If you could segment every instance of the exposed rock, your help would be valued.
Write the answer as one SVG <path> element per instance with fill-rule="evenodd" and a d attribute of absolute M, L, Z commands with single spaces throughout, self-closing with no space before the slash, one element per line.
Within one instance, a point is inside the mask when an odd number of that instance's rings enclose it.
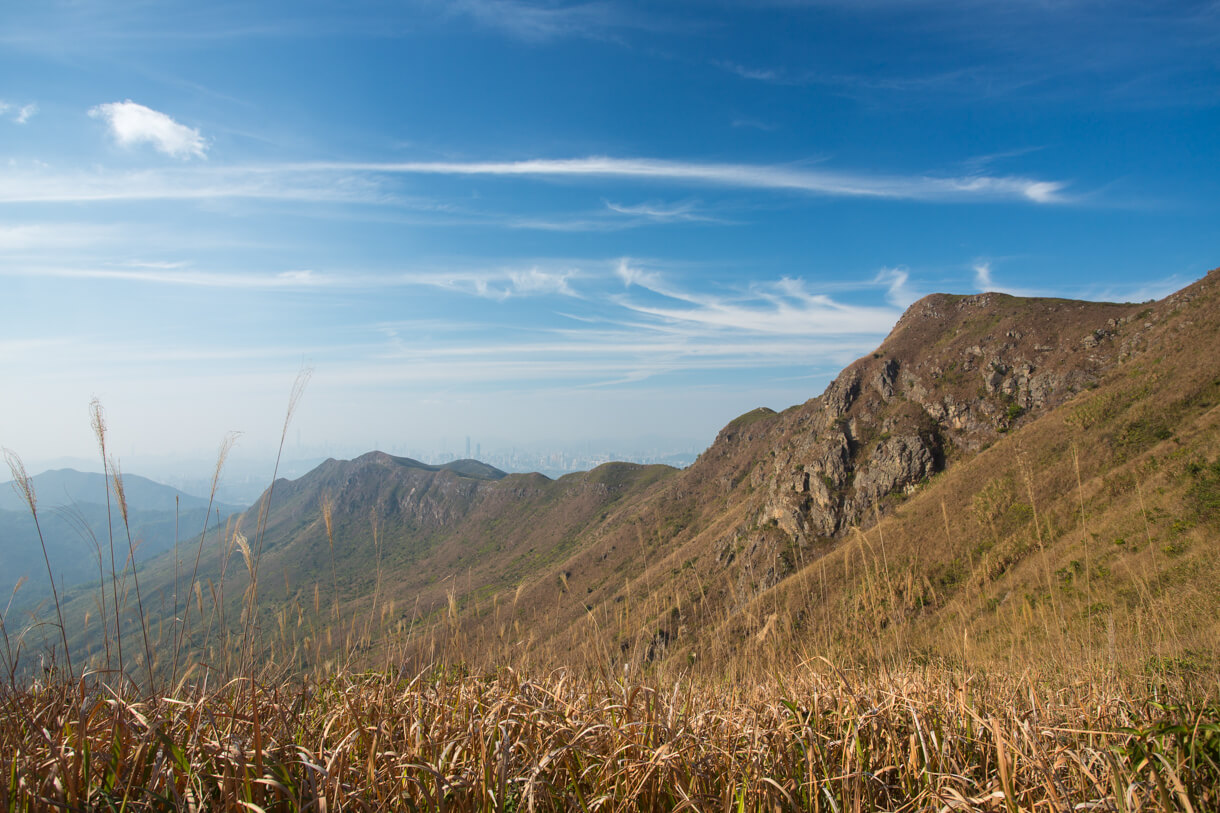
<path fill-rule="evenodd" d="M 971 454 L 1038 413 L 1057 406 L 1143 346 L 1138 335 L 1125 335 L 1133 306 L 1040 301 L 1034 310 L 1029 300 L 989 293 L 971 296 L 930 295 L 910 307 L 878 352 L 847 367 L 822 393 L 787 417 L 769 461 L 752 469 L 749 482 L 764 495 L 753 527 L 742 527 L 722 541 L 716 561 L 751 573 L 739 580 L 741 588 L 765 586 L 785 570 L 784 558 L 839 535 L 868 517 L 888 494 L 908 492 L 945 465 L 945 448 Z"/>
<path fill-rule="evenodd" d="M 873 389 L 887 401 L 894 396 L 894 384 L 900 366 L 896 359 L 890 359 L 883 363 L 872 381 Z"/>
<path fill-rule="evenodd" d="M 823 407 L 830 416 L 837 417 L 846 413 L 859 394 L 860 382 L 858 373 L 854 369 L 850 368 L 843 373 L 829 386 L 820 399 Z"/>
<path fill-rule="evenodd" d="M 923 439 L 916 435 L 905 435 L 884 440 L 880 443 L 855 481 L 855 492 L 852 500 L 851 513 L 859 515 L 869 509 L 881 498 L 894 491 L 912 486 L 934 472 L 936 456 Z"/>

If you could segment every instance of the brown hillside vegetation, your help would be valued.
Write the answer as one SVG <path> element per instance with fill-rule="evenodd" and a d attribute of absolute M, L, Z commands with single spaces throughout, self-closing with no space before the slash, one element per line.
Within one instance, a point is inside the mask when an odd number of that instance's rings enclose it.
<path fill-rule="evenodd" d="M 571 556 L 515 593 L 477 601 L 459 589 L 458 631 L 476 644 L 470 654 L 528 651 L 558 665 L 583 650 L 593 663 L 608 659 L 619 667 L 751 669 L 760 661 L 783 665 L 826 654 L 855 663 L 929 661 L 974 665 L 1102 663 L 1116 669 L 1147 670 L 1152 664 L 1214 676 L 1217 633 L 1216 541 L 1220 474 L 1215 430 L 1220 400 L 1220 355 L 1208 351 L 1220 334 L 1217 273 L 1158 303 L 1126 306 L 998 296 L 930 296 L 913 305 L 875 354 L 848 367 L 820 397 L 779 414 L 756 410 L 731 423 L 696 464 L 619 508 L 591 532 Z"/>
<path fill-rule="evenodd" d="M 1159 303 L 1111 304 L 982 295 L 931 295 L 912 305 L 877 351 L 847 367 L 821 396 L 780 413 L 761 408 L 732 421 L 694 465 L 684 471 L 619 463 L 553 481 L 540 475 L 508 475 L 472 461 L 437 468 L 375 452 L 352 461 L 329 461 L 296 482 L 278 481 L 261 504 L 202 547 L 197 611 L 217 620 L 187 639 L 213 663 L 232 648 L 225 641 L 251 627 L 267 639 L 289 633 L 299 669 L 323 666 L 355 639 L 374 660 L 384 646 L 407 646 L 422 663 L 461 640 L 471 665 L 589 663 L 629 669 L 751 668 L 758 658 L 785 664 L 819 654 L 857 662 L 911 660 L 1001 664 L 1034 656 L 1067 664 L 1082 656 L 1139 671 L 1154 661 L 1210 673 L 1216 636 L 1215 547 L 1220 356 L 1207 351 L 1220 335 L 1216 272 Z M 188 593 L 188 571 L 166 557 L 142 573 L 151 617 L 163 628 Z M 71 623 L 83 658 L 102 652 L 95 626 Z M 78 591 L 65 614 L 83 620 L 98 603 L 89 591 Z M 254 591 L 238 539 L 248 545 L 261 580 Z"/>
<path fill-rule="evenodd" d="M 26 810 L 52 803 L 83 810 L 127 800 L 139 807 L 380 808 L 411 804 L 420 809 L 1208 810 L 1220 805 L 1219 647 L 1220 434 L 1220 269 L 1160 302 L 1125 304 L 934 294 L 912 305 L 877 351 L 847 367 L 820 396 L 778 413 L 762 407 L 733 420 L 688 470 L 617 463 L 558 479 L 501 472 L 471 460 L 439 467 L 378 453 L 327 463 L 297 481 L 280 481 L 243 517 L 141 570 L 142 612 L 125 600 L 118 625 L 98 616 L 97 588 L 75 590 L 44 624 L 21 633 L 5 618 L 7 688 L 0 751 L 9 754 L 6 803 Z M 42 641 L 43 684 L 26 680 Z M 61 638 L 70 644 L 75 670 L 52 654 Z M 126 666 L 116 669 L 118 638 L 127 646 Z"/>

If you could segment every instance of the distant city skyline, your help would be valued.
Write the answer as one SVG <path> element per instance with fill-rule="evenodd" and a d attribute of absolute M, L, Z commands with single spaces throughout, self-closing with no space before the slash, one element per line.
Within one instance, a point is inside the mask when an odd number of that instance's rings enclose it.
<path fill-rule="evenodd" d="M 1170 293 L 1220 262 L 1220 8 L 1215 2 L 991 3 L 974 0 L 760 3 L 511 0 L 216 3 L 54 0 L 10 5 L 0 22 L 0 443 L 31 461 L 95 457 L 88 407 L 94 397 L 105 407 L 112 451 L 133 471 L 146 461 L 205 461 L 235 431 L 234 469 L 271 470 L 297 374 L 313 371 L 293 414 L 286 444 L 355 454 L 386 444 L 463 454 L 467 435 L 489 455 L 505 448 L 571 450 L 598 439 L 621 439 L 624 457 L 654 448 L 705 448 L 730 419 L 760 405 L 779 410 L 817 395 L 843 366 L 875 349 L 910 302 L 937 290 L 1142 301 Z"/>

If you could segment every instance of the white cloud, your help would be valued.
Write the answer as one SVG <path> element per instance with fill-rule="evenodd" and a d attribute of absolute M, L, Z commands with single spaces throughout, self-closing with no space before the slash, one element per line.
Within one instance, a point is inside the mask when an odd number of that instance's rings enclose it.
<path fill-rule="evenodd" d="M 263 167 L 229 168 L 198 166 L 133 172 L 84 171 L 52 172 L 43 167 L 0 173 L 0 202 L 89 202 L 135 200 L 183 200 L 188 201 L 227 199 L 278 200 L 314 203 L 320 202 L 405 203 L 401 198 L 388 196 L 375 181 L 352 174 L 339 178 L 334 171 L 312 173 Z"/>
<path fill-rule="evenodd" d="M 38 112 L 38 108 L 37 104 L 33 103 L 26 104 L 19 107 L 10 103 L 0 100 L 0 116 L 5 116 L 11 119 L 15 123 L 20 124 L 24 124 L 28 122 L 30 118 Z"/>
<path fill-rule="evenodd" d="M 13 225 L 0 225 L 0 253 L 6 253 L 44 249 L 52 249 L 61 252 L 66 248 L 72 248 L 95 245 L 100 243 L 115 240 L 119 230 L 112 227 L 80 223 L 28 223 Z"/>
<path fill-rule="evenodd" d="M 763 336 L 783 335 L 793 337 L 876 334 L 882 337 L 893 325 L 901 313 L 890 307 L 859 306 L 839 302 L 826 295 L 810 292 L 804 280 L 789 278 L 752 286 L 747 292 L 721 295 L 689 292 L 665 282 L 660 275 L 640 272 L 622 261 L 617 270 L 618 276 L 631 285 L 671 300 L 673 304 L 647 304 L 626 295 L 617 298 L 616 303 L 639 316 L 657 320 L 663 324 L 695 326 L 707 330 Z"/>
<path fill-rule="evenodd" d="M 583 298 L 569 283 L 581 274 L 577 268 L 549 269 L 537 266 L 526 268 L 464 269 L 453 271 L 420 270 L 397 273 L 372 273 L 360 271 L 317 272 L 311 269 L 297 269 L 275 272 L 216 271 L 192 269 L 182 262 L 128 262 L 121 267 L 71 266 L 66 265 L 38 266 L 25 264 L 0 266 L 0 277 L 23 277 L 124 282 L 224 290 L 309 290 L 334 289 L 371 291 L 420 287 L 436 288 L 499 300 L 515 297 L 558 295 L 575 298 Z M 49 235 L 14 230 L 11 234 L 0 227 L 0 251 L 8 240 L 16 247 L 42 244 Z"/>
<path fill-rule="evenodd" d="M 566 5 L 529 2 L 525 0 L 451 0 L 446 6 L 446 13 L 465 16 L 486 27 L 499 30 L 510 36 L 529 42 L 543 42 L 565 37 L 581 37 L 604 40 L 617 40 L 622 32 L 669 29 L 673 26 L 655 18 L 643 8 L 627 9 L 616 3 L 599 0 Z"/>
<path fill-rule="evenodd" d="M 606 208 L 613 212 L 633 217 L 662 222 L 685 221 L 709 221 L 714 219 L 698 213 L 694 202 L 688 201 L 672 204 L 667 204 L 656 202 L 649 202 L 633 205 L 621 204 L 609 201 L 604 201 Z"/>
<path fill-rule="evenodd" d="M 621 258 L 616 265 L 615 274 L 622 280 L 625 287 L 635 285 L 655 291 L 661 283 L 659 276 L 654 272 L 647 272 L 635 266 L 626 258 Z"/>
<path fill-rule="evenodd" d="M 574 271 L 550 272 L 534 267 L 524 271 L 513 271 L 509 273 L 513 292 L 519 294 L 560 294 L 573 297 L 576 293 L 568 286 L 568 279 L 573 275 Z"/>
<path fill-rule="evenodd" d="M 311 163 L 299 166 L 306 170 L 359 171 L 380 173 L 555 177 L 599 177 L 661 181 L 734 187 L 797 191 L 830 196 L 883 198 L 936 201 L 1017 199 L 1044 204 L 1063 202 L 1064 182 L 1030 179 L 1017 176 L 890 176 L 808 169 L 800 166 L 705 163 L 642 158 L 620 158 L 595 156 L 573 159 L 540 159 L 494 162 Z"/>
<path fill-rule="evenodd" d="M 1057 182 L 1031 182 L 1023 192 L 1030 199 L 1038 203 L 1049 203 L 1054 202 L 1058 199 L 1060 190 L 1063 188 L 1064 184 Z"/>
<path fill-rule="evenodd" d="M 291 200 L 305 202 L 358 202 L 399 206 L 414 203 L 388 190 L 385 175 L 435 175 L 605 179 L 785 191 L 825 196 L 947 202 L 1017 201 L 1044 204 L 1065 203 L 1064 183 L 1011 176 L 880 176 L 848 172 L 836 172 L 781 165 L 717 164 L 649 159 L 590 157 L 577 159 L 547 159 L 501 162 L 324 162 L 147 170 L 139 172 L 13 172 L 0 175 L 0 202 L 135 200 L 196 200 L 234 198 Z M 149 141 L 167 154 L 203 156 L 206 145 L 195 130 L 181 128 L 192 135 L 177 142 L 125 124 L 121 142 Z M 633 206 L 606 203 L 610 210 L 645 221 L 710 219 L 683 207 L 652 204 Z M 503 225 L 539 228 L 587 228 L 597 225 L 587 219 L 570 223 L 553 223 L 517 218 Z M 448 211 L 429 200 L 427 212 Z"/>
<path fill-rule="evenodd" d="M 773 69 L 767 69 L 753 68 L 732 62 L 724 61 L 718 61 L 714 63 L 722 68 L 743 78 L 758 81 L 775 81 L 780 78 L 780 73 Z"/>
<path fill-rule="evenodd" d="M 319 276 L 309 269 L 302 270 L 292 270 L 281 272 L 275 275 L 276 281 L 282 281 L 286 284 L 308 287 L 322 284 L 326 284 L 325 278 Z"/>
<path fill-rule="evenodd" d="M 875 283 L 886 285 L 886 301 L 896 307 L 905 308 L 923 296 L 909 285 L 909 270 L 904 267 L 883 268 L 874 279 Z"/>
<path fill-rule="evenodd" d="M 991 261 L 987 260 L 978 260 L 972 266 L 975 276 L 975 287 L 981 292 L 993 292 L 1023 297 L 1033 297 L 1046 295 L 1046 291 L 1005 285 L 996 282 L 993 276 Z"/>
<path fill-rule="evenodd" d="M 91 117 L 103 119 L 110 127 L 112 135 L 120 145 L 129 146 L 144 143 L 150 144 L 157 150 L 172 157 L 188 159 L 192 157 L 205 158 L 208 146 L 198 130 L 181 124 L 165 114 L 134 102 L 128 100 L 98 105 L 88 112 Z"/>
<path fill-rule="evenodd" d="M 403 284 L 420 284 L 460 291 L 471 292 L 481 297 L 502 301 L 512 297 L 544 295 L 580 296 L 567 282 L 578 273 L 575 269 L 552 271 L 535 266 L 527 269 L 506 269 L 491 271 L 479 271 L 430 273 L 406 275 L 402 278 Z"/>
<path fill-rule="evenodd" d="M 0 276 L 13 276 L 138 283 L 201 288 L 247 290 L 298 289 L 328 287 L 353 287 L 370 282 L 367 277 L 350 280 L 345 278 L 318 274 L 308 270 L 273 273 L 241 273 L 202 271 L 185 268 L 182 263 L 134 263 L 124 268 L 70 267 L 59 266 L 39 267 L 27 265 L 0 267 Z"/>
<path fill-rule="evenodd" d="M 975 276 L 975 284 L 978 289 L 983 292 L 994 290 L 990 262 L 984 261 L 974 263 L 973 269 Z"/>

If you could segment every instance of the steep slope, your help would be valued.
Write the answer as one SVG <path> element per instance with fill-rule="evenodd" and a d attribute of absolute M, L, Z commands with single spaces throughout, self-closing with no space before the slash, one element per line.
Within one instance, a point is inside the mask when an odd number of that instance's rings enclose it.
<path fill-rule="evenodd" d="M 615 464 L 552 481 L 540 475 L 508 475 L 470 460 L 439 468 L 373 451 L 353 461 L 328 461 L 298 481 L 278 481 L 261 502 L 200 550 L 199 588 L 190 612 L 208 622 L 189 631 L 197 653 L 216 664 L 234 650 L 228 637 L 252 632 L 259 646 L 298 667 L 321 666 L 338 654 L 384 660 L 384 649 L 416 668 L 441 658 L 478 665 L 521 662 L 610 668 L 748 668 L 762 660 L 832 656 L 838 660 L 1055 658 L 1060 663 L 1107 656 L 1116 664 L 1210 664 L 1220 607 L 1214 579 L 1220 469 L 1217 435 L 1220 361 L 1210 349 L 1220 340 L 1220 273 L 1215 273 L 1159 303 L 1122 304 L 1017 298 L 999 294 L 927 296 L 909 309 L 877 351 L 845 368 L 822 395 L 779 413 L 762 407 L 733 420 L 688 470 Z M 191 569 L 162 559 L 141 575 L 157 625 L 180 624 Z M 72 611 L 83 616 L 89 597 L 81 595 Z M 1163 620 L 1171 606 L 1184 621 Z"/>
<path fill-rule="evenodd" d="M 927 297 L 911 307 L 876 353 L 849 366 L 820 397 L 779 414 L 760 409 L 731 423 L 698 462 L 601 527 L 561 568 L 567 578 L 538 577 L 518 599 L 526 618 L 510 621 L 530 631 L 538 654 L 560 662 L 575 652 L 628 664 L 748 661 L 763 646 L 770 655 L 834 651 L 847 657 L 943 657 L 1025 651 L 1067 654 L 1127 649 L 1135 659 L 1145 638 L 1171 659 L 1209 650 L 1216 641 L 1216 585 L 1199 575 L 1214 565 L 1214 522 L 1203 518 L 1216 503 L 1215 412 L 1220 359 L 1204 351 L 1220 339 L 1215 273 L 1159 303 L 1122 305 L 1014 298 L 997 294 Z M 1144 623 L 1167 610 L 1174 591 L 1185 588 L 1196 599 L 1182 628 L 1152 637 Z M 485 634 L 484 619 L 471 619 L 469 635 Z M 504 652 L 521 646 L 520 636 L 506 635 Z M 1155 567 L 1172 555 L 1175 575 Z M 1157 516 L 1175 539 L 1157 535 Z M 1151 531 L 1135 536 L 1146 518 Z"/>

